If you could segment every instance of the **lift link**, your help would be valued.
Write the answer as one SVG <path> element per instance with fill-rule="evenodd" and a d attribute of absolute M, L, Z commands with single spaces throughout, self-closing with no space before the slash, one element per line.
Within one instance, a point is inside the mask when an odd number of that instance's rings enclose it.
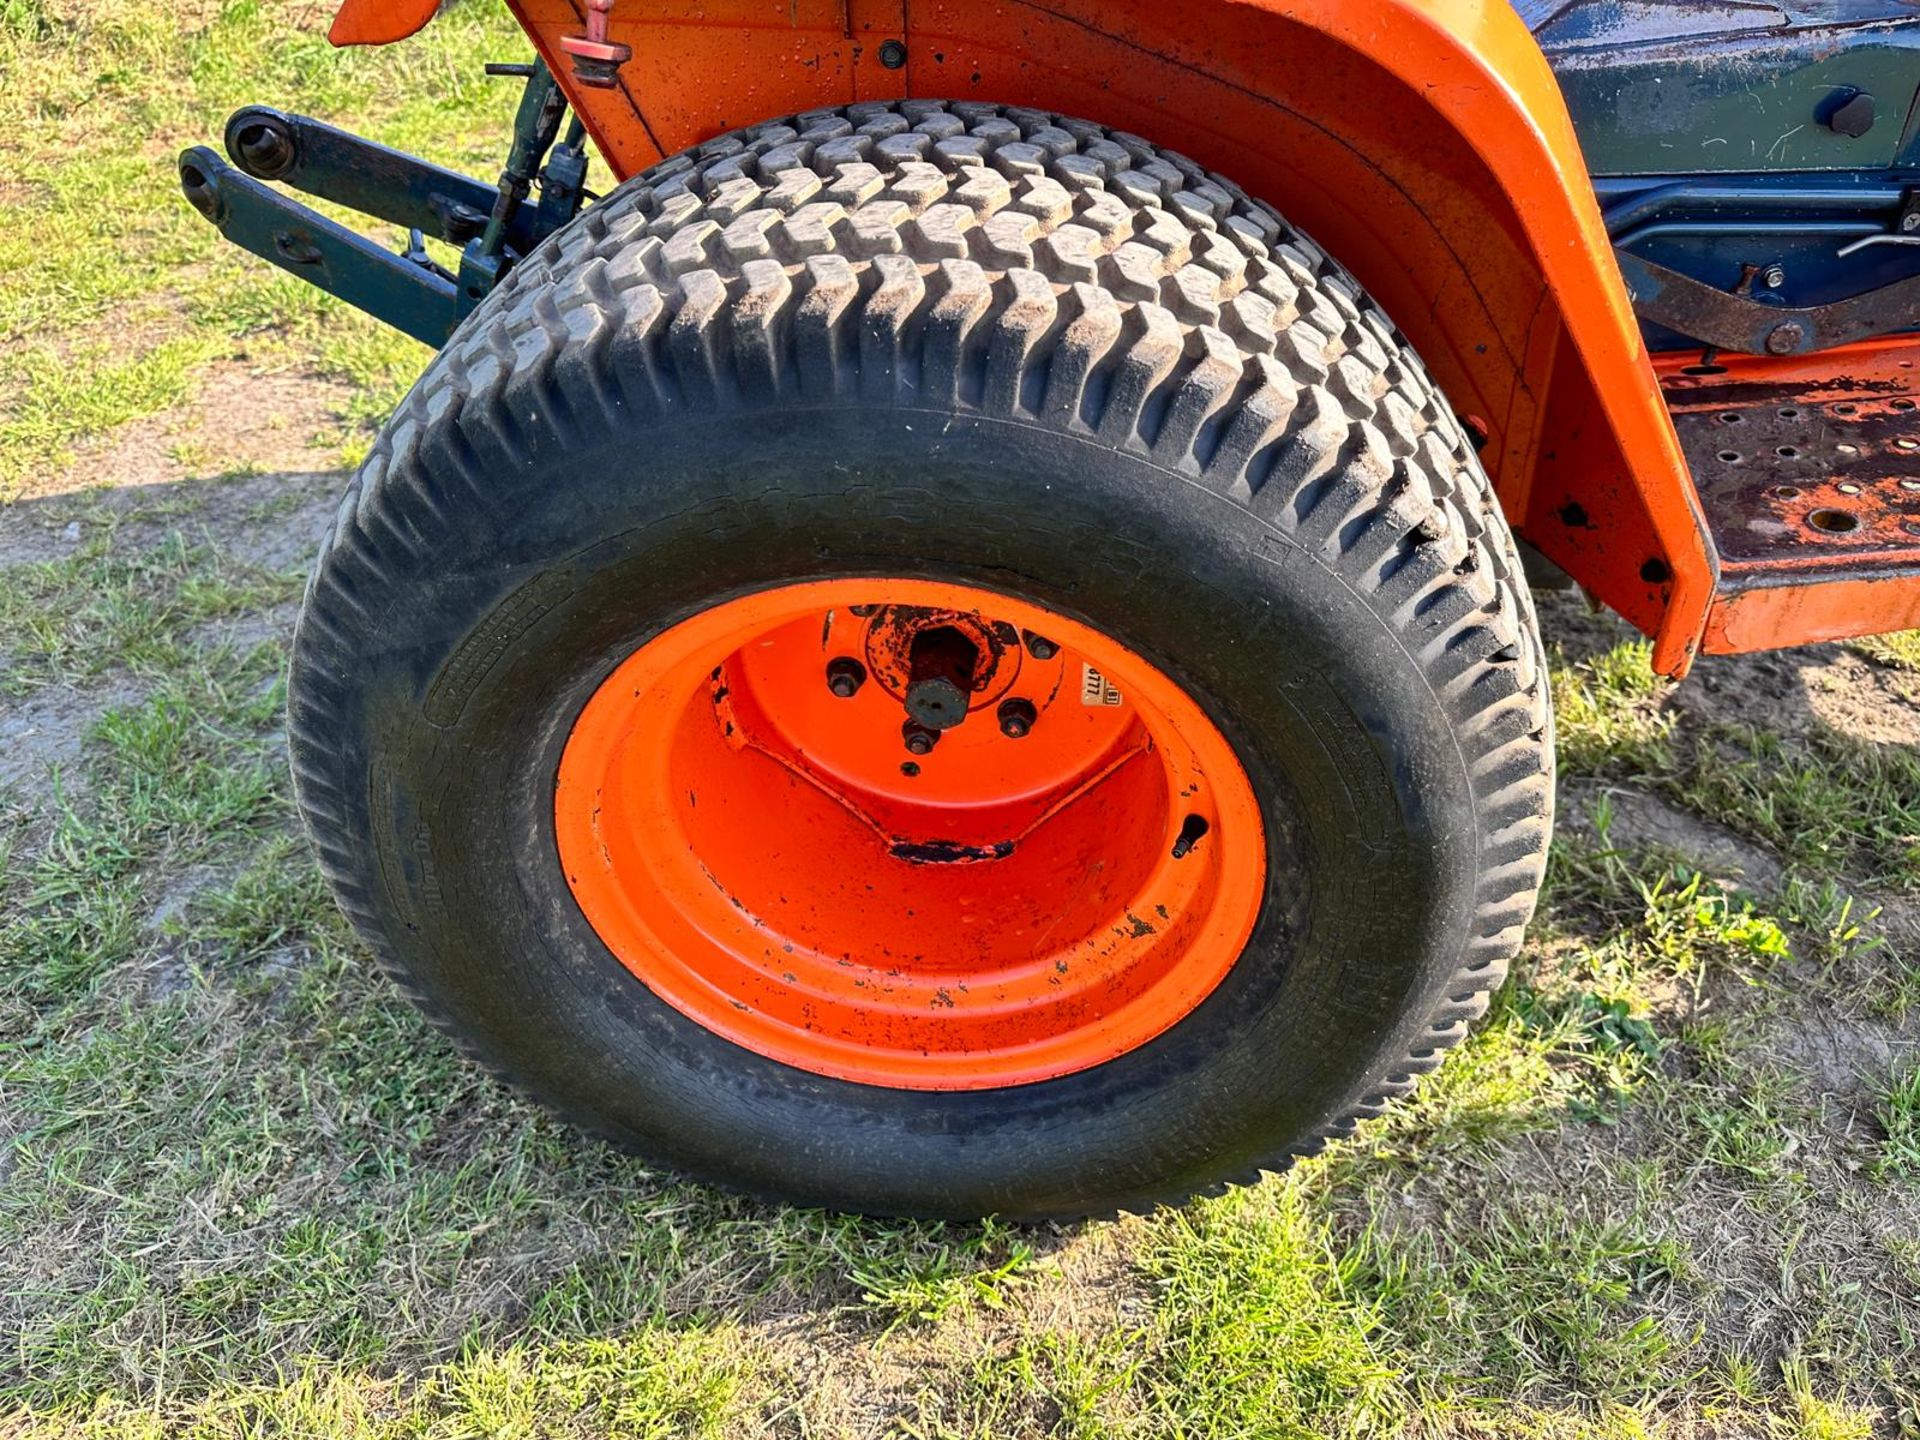
<path fill-rule="evenodd" d="M 210 147 L 192 147 L 180 157 L 179 172 L 185 197 L 227 240 L 433 347 L 444 345 L 459 319 L 455 284 L 374 243 L 227 165 Z"/>
<path fill-rule="evenodd" d="M 304 117 L 257 105 L 238 110 L 226 126 L 225 145 L 231 164 L 207 146 L 192 147 L 179 158 L 183 194 L 228 240 L 434 347 L 443 345 L 457 325 L 535 245 L 573 218 L 586 197 L 584 129 L 576 119 L 562 144 L 554 145 L 567 105 L 544 62 L 529 67 L 506 166 L 495 186 Z M 408 245 L 397 255 L 262 182 L 271 180 L 407 230 Z M 457 278 L 429 258 L 424 242 L 428 237 L 463 247 Z M 526 203 L 536 176 L 542 180 L 539 202 Z"/>
<path fill-rule="evenodd" d="M 256 180 L 277 182 L 325 201 L 461 246 L 481 234 L 495 201 L 495 187 L 312 119 L 265 106 L 248 106 L 234 113 L 225 127 L 224 145 L 231 163 Z"/>
<path fill-rule="evenodd" d="M 543 60 L 537 60 L 529 78 L 517 113 L 508 158 L 499 180 L 490 215 L 482 235 L 463 250 L 458 279 L 460 314 L 463 318 L 489 294 L 518 256 L 508 246 L 511 223 L 520 211 L 547 152 L 552 148 L 567 107 L 565 96 Z"/>

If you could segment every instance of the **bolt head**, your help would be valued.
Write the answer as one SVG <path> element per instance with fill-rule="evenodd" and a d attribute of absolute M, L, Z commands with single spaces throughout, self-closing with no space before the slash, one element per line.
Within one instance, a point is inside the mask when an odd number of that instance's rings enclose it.
<path fill-rule="evenodd" d="M 1920 210 L 1915 210 L 1907 213 L 1902 216 L 1899 223 L 1899 228 L 1902 232 L 1909 233 L 1920 229 Z"/>
<path fill-rule="evenodd" d="M 1033 704 L 1024 698 L 1014 697 L 1003 701 L 998 708 L 997 716 L 1002 734 L 1013 739 L 1023 738 L 1030 733 L 1037 719 L 1037 713 Z"/>
<path fill-rule="evenodd" d="M 1035 659 L 1045 661 L 1054 658 L 1058 653 L 1059 647 L 1052 641 L 1031 631 L 1023 631 L 1023 640 L 1028 651 Z"/>
<path fill-rule="evenodd" d="M 1779 289 L 1785 284 L 1786 274 L 1782 266 L 1777 264 L 1766 267 L 1761 276 L 1762 282 L 1768 289 Z"/>
<path fill-rule="evenodd" d="M 903 743 L 910 754 L 921 756 L 929 754 L 937 743 L 938 733 L 908 722 L 903 731 Z"/>
<path fill-rule="evenodd" d="M 1774 327 L 1766 337 L 1765 345 L 1768 352 L 1775 355 L 1786 355 L 1794 353 L 1802 346 L 1806 337 L 1805 329 L 1799 322 L 1788 321 Z"/>
<path fill-rule="evenodd" d="M 878 51 L 878 59 L 883 67 L 889 69 L 900 69 L 906 64 L 908 53 L 905 44 L 895 38 L 882 43 Z"/>

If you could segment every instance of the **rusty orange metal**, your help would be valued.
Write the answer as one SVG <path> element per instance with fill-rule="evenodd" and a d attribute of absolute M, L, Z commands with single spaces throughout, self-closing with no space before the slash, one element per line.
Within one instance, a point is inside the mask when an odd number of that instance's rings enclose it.
<path fill-rule="evenodd" d="M 608 33 L 634 50 L 614 89 L 589 89 L 572 81 L 559 42 L 583 26 L 576 0 L 508 0 L 619 177 L 728 128 L 811 107 L 907 96 L 991 100 L 1071 113 L 1141 133 L 1190 155 L 1272 202 L 1353 270 L 1407 333 L 1457 408 L 1486 424 L 1484 459 L 1515 528 L 1602 600 L 1654 637 L 1657 666 L 1683 673 L 1699 643 L 1717 578 L 1684 460 L 1612 255 L 1564 102 L 1544 57 L 1509 4 L 1416 0 L 915 0 L 617 0 Z M 890 69 L 879 55 L 886 39 L 905 43 L 905 63 Z M 386 0 L 396 27 L 415 12 L 412 0 Z M 365 24 L 379 0 L 358 0 Z"/>
<path fill-rule="evenodd" d="M 1803 357 L 1727 356 L 1704 366 L 1693 356 L 1662 357 L 1659 370 L 1696 482 L 1719 563 L 1719 580 L 1702 647 L 1715 654 L 1750 651 L 1913 627 L 1920 618 L 1920 339 L 1898 335 Z"/>
<path fill-rule="evenodd" d="M 1264 826 L 1251 785 L 1229 742 L 1185 690 L 1141 656 L 1097 630 L 1008 595 L 926 580 L 831 580 L 778 587 L 713 606 L 643 645 L 607 677 L 579 716 L 561 756 L 555 802 L 557 844 L 572 894 L 608 948 L 659 997 L 702 1025 L 770 1058 L 818 1074 L 895 1088 L 957 1090 L 1029 1083 L 1088 1068 L 1148 1043 L 1206 999 L 1242 954 L 1268 888 Z M 965 717 L 916 750 L 903 728 L 913 638 L 933 630 L 962 635 L 980 661 L 968 673 Z"/>
<path fill-rule="evenodd" d="M 329 32 L 330 42 L 338 46 L 386 44 L 404 39 L 418 32 L 433 18 L 439 7 L 439 0 L 343 0 Z"/>

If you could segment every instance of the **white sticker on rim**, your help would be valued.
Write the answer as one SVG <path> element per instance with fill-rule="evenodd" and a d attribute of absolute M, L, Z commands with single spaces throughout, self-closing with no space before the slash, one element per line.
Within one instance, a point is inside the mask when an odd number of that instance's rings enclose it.
<path fill-rule="evenodd" d="M 1117 706 L 1123 703 L 1121 693 L 1099 670 L 1083 662 L 1082 671 L 1081 699 L 1084 706 Z"/>

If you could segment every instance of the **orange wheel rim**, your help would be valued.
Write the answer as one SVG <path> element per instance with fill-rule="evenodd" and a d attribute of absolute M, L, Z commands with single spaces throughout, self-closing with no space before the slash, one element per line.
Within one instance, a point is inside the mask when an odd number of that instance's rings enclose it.
<path fill-rule="evenodd" d="M 615 956 L 660 998 L 703 1026 L 763 1056 L 821 1075 L 896 1088 L 956 1091 L 1031 1083 L 1083 1070 L 1133 1050 L 1170 1028 L 1210 994 L 1236 962 L 1255 924 L 1267 876 L 1264 828 L 1252 787 L 1230 744 L 1182 686 L 1109 636 L 1035 604 L 976 588 L 916 580 L 837 580 L 794 584 L 721 603 L 667 630 L 624 661 L 588 700 L 561 755 L 555 809 L 560 861 L 581 911 Z"/>

